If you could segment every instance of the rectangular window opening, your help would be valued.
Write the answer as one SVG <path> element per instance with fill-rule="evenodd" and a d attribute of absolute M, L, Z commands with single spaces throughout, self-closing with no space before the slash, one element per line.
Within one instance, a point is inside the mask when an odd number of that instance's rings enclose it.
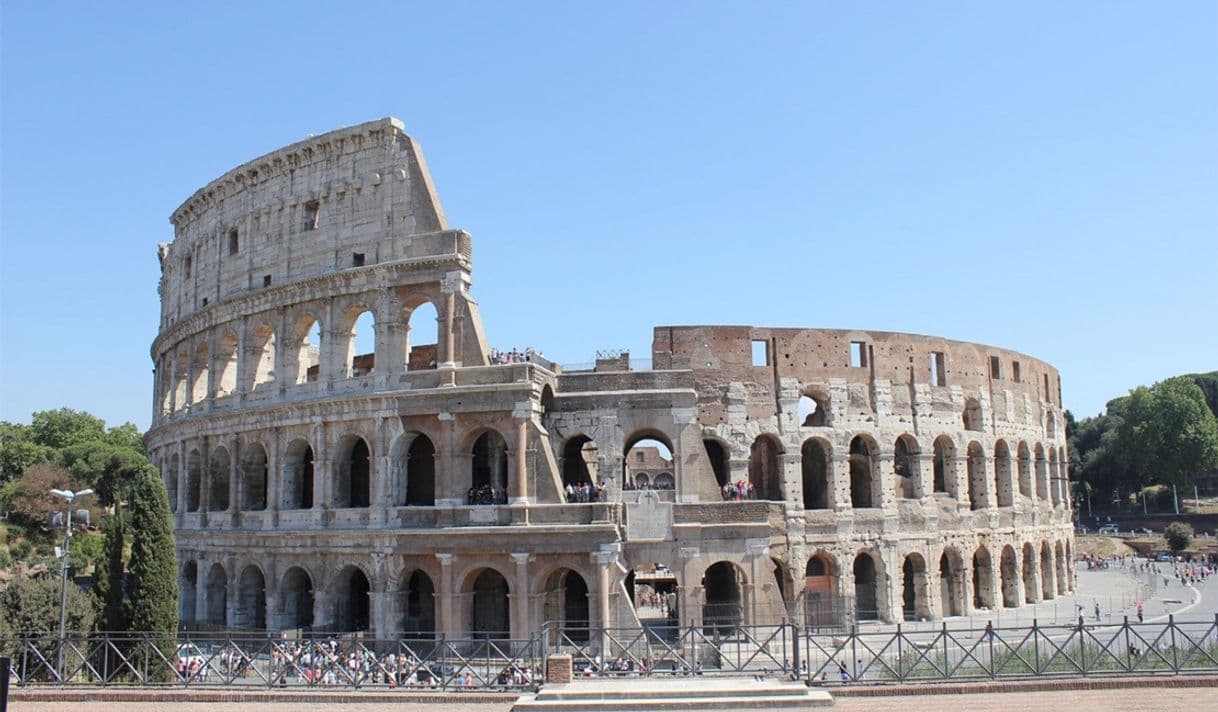
<path fill-rule="evenodd" d="M 768 340 L 752 340 L 751 344 L 752 366 L 765 366 L 769 365 Z"/>
<path fill-rule="evenodd" d="M 1014 382 L 1019 383 L 1021 382 L 1021 366 L 1019 361 L 1013 361 L 1012 368 L 1012 378 Z"/>
<path fill-rule="evenodd" d="M 263 275 L 263 287 L 269 287 L 272 283 L 272 279 L 271 275 Z"/>
<path fill-rule="evenodd" d="M 1049 401 L 1049 378 L 1048 374 L 1044 374 L 1043 378 L 1044 384 L 1043 400 Z"/>
<path fill-rule="evenodd" d="M 361 267 L 365 265 L 365 253 L 353 253 L 352 259 L 352 263 L 354 267 Z"/>
<path fill-rule="evenodd" d="M 237 229 L 232 229 L 228 234 L 228 252 L 229 256 L 238 254 L 239 250 L 239 238 Z"/>
<path fill-rule="evenodd" d="M 303 231 L 311 231 L 318 228 L 320 207 L 319 201 L 314 200 L 304 203 L 304 210 Z"/>
<path fill-rule="evenodd" d="M 1000 357 L 995 356 L 990 356 L 990 377 L 993 379 L 1001 379 L 1002 377 Z"/>
<path fill-rule="evenodd" d="M 850 344 L 850 366 L 856 368 L 866 367 L 868 365 L 867 346 L 865 342 L 857 341 L 852 341 Z"/>
<path fill-rule="evenodd" d="M 946 386 L 946 381 L 945 354 L 941 352 L 932 352 L 931 357 L 931 386 Z"/>
<path fill-rule="evenodd" d="M 184 262 L 184 275 L 187 279 L 191 277 L 192 269 L 192 256 L 186 256 Z"/>
<path fill-rule="evenodd" d="M 209 302 L 209 298 L 205 297 L 203 298 L 202 299 L 202 304 L 203 306 L 207 306 Z"/>

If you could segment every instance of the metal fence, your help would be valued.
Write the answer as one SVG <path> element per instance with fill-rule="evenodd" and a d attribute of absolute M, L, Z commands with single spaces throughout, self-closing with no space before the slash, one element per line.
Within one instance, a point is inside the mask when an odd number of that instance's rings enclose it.
<path fill-rule="evenodd" d="M 380 640 L 351 636 L 291 641 L 279 633 L 218 635 L 206 634 L 161 637 L 101 634 L 69 635 L 63 640 L 44 634 L 0 638 L 0 655 L 12 656 L 11 676 L 16 685 L 76 685 L 199 686 L 235 688 L 359 688 L 445 691 L 534 689 L 540 684 L 546 655 L 571 654 L 577 676 L 780 675 L 825 684 L 934 682 L 1076 676 L 1218 673 L 1218 616 L 1212 619 L 1147 623 L 1089 624 L 1081 620 L 1071 625 L 963 628 L 860 630 L 856 625 L 841 633 L 824 633 L 789 623 L 765 626 L 720 623 L 695 626 L 652 626 L 622 629 L 551 627 L 526 640 L 444 639 Z"/>

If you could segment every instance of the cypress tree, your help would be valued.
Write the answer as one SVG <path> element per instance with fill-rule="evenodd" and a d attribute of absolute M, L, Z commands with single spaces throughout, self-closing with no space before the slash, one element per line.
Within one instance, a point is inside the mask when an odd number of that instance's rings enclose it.
<path fill-rule="evenodd" d="M 124 570 L 123 550 L 125 543 L 125 530 L 121 510 L 107 520 L 105 535 L 104 558 L 96 567 L 94 591 L 97 599 L 98 611 L 96 623 L 99 630 L 109 632 L 126 631 L 127 625 L 124 604 L 123 586 Z"/>
<path fill-rule="evenodd" d="M 128 622 L 131 631 L 176 634 L 178 626 L 178 604 L 177 567 L 171 516 L 165 486 L 154 469 L 149 466 L 141 469 L 133 488 L 130 508 L 131 512 L 132 547 L 129 570 Z"/>

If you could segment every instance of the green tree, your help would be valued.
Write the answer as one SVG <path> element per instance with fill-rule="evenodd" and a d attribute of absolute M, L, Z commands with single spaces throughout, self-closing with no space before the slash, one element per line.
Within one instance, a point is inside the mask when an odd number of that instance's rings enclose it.
<path fill-rule="evenodd" d="M 128 614 L 130 630 L 176 633 L 178 625 L 178 606 L 177 568 L 172 523 L 165 486 L 155 469 L 147 465 L 139 473 L 133 487 L 130 506 L 131 518 L 132 546 L 129 565 Z"/>
<path fill-rule="evenodd" d="M 1173 522 L 1168 524 L 1164 531 L 1164 538 L 1169 548 L 1174 552 L 1179 553 L 1188 547 L 1191 543 L 1194 535 L 1194 531 L 1192 526 L 1183 522 Z"/>
<path fill-rule="evenodd" d="M 7 626 L 7 633 L 41 633 L 58 634 L 61 594 L 61 579 L 57 576 L 36 579 L 16 578 L 0 591 L 0 626 Z M 69 581 L 67 593 L 67 611 L 66 630 L 75 632 L 92 630 L 94 611 L 88 596 L 78 587 Z"/>
<path fill-rule="evenodd" d="M 64 407 L 58 410 L 34 412 L 31 427 L 35 442 L 53 450 L 59 450 L 84 441 L 104 439 L 106 434 L 104 421 L 88 413 Z"/>
<path fill-rule="evenodd" d="M 125 529 L 121 513 L 107 518 L 105 529 L 104 555 L 95 570 L 93 592 L 98 611 L 96 619 L 100 631 L 125 631 L 127 627 L 126 612 L 124 606 L 124 585 L 125 565 L 124 561 Z"/>
<path fill-rule="evenodd" d="M 1159 382 L 1150 389 L 1142 387 L 1133 390 L 1124 406 L 1123 421 L 1118 432 L 1118 451 L 1121 458 L 1138 477 L 1141 482 L 1161 481 L 1178 485 L 1189 485 L 1193 475 L 1218 464 L 1218 421 L 1208 407 L 1200 387 L 1189 377 L 1178 377 Z"/>
<path fill-rule="evenodd" d="M 56 465 L 41 463 L 27 468 L 20 479 L 8 483 L 0 493 L 0 498 L 13 521 L 31 528 L 47 527 L 50 513 L 64 510 L 64 502 L 50 493 L 51 489 L 71 489 L 74 485 L 72 474 L 65 469 Z"/>
<path fill-rule="evenodd" d="M 147 458 L 141 450 L 105 439 L 93 439 L 76 443 L 59 451 L 58 461 L 69 469 L 78 481 L 96 490 L 99 504 L 103 506 L 112 506 L 127 496 L 131 483 L 135 481 L 140 470 L 148 465 Z"/>
<path fill-rule="evenodd" d="M 5 421 L 0 423 L 0 485 L 19 478 L 26 468 L 34 464 L 50 461 L 52 449 L 35 442 L 32 427 L 22 424 L 16 424 Z"/>

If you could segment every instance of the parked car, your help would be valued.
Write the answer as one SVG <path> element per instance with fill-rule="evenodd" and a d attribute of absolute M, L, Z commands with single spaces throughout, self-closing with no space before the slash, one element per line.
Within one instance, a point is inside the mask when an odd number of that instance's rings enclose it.
<path fill-rule="evenodd" d="M 1165 552 L 1161 552 L 1155 556 L 1155 561 L 1160 562 L 1170 562 L 1174 561 L 1174 557 L 1169 553 Z"/>
<path fill-rule="evenodd" d="M 1105 524 L 1099 527 L 1100 528 L 1096 531 L 1100 534 L 1104 534 L 1115 535 L 1119 533 L 1119 528 L 1117 524 L 1108 523 L 1110 524 Z"/>

